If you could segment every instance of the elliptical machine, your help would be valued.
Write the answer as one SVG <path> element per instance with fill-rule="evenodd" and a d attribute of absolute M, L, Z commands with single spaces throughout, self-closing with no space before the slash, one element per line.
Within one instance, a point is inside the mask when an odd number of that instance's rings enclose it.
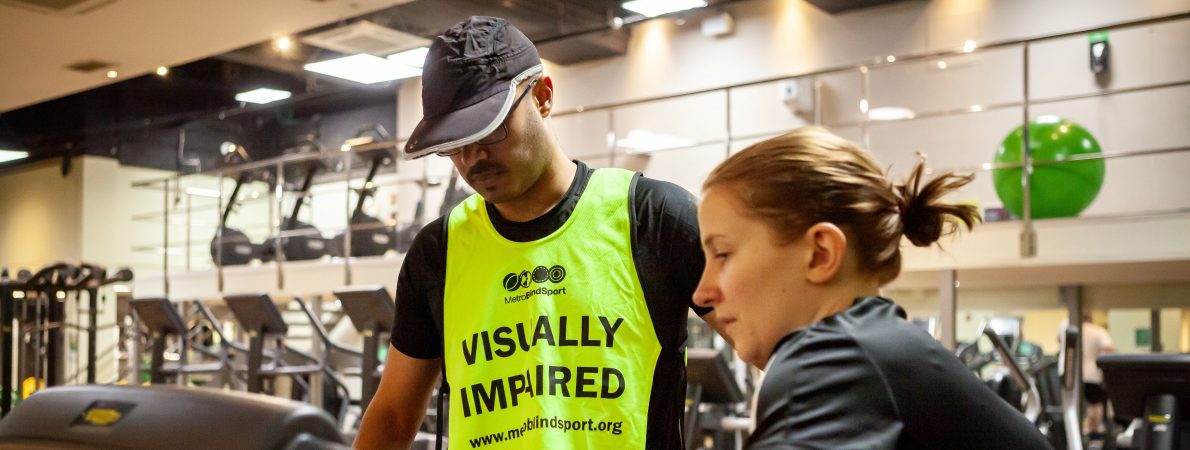
<path fill-rule="evenodd" d="M 232 191 L 222 212 L 220 221 L 210 245 L 210 252 L 213 262 L 218 266 L 227 266 L 244 265 L 260 257 L 259 253 L 260 249 L 241 231 L 227 226 L 227 222 L 231 213 L 240 203 L 238 197 L 242 187 L 248 182 L 260 180 L 268 181 L 271 177 L 268 171 L 239 170 L 236 174 L 236 180 Z M 248 162 L 250 158 L 245 148 L 226 141 L 220 148 L 225 164 L 236 164 Z"/>
<path fill-rule="evenodd" d="M 279 238 L 269 237 L 259 248 L 259 255 L 262 262 L 269 262 L 278 259 L 276 252 L 279 247 L 284 261 L 291 261 L 311 260 L 320 258 L 327 253 L 327 244 L 320 231 L 312 225 L 298 220 L 298 216 L 305 203 L 314 178 L 322 166 L 320 162 L 315 161 L 304 164 L 305 174 L 298 190 L 292 211 L 281 226 Z"/>

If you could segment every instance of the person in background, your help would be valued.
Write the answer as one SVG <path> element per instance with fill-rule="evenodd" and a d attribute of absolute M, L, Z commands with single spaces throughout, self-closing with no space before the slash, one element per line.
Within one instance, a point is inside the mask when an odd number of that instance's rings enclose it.
<path fill-rule="evenodd" d="M 1083 318 L 1081 339 L 1083 392 L 1086 405 L 1083 427 L 1084 431 L 1092 441 L 1104 440 L 1105 426 L 1107 393 L 1103 386 L 1103 372 L 1098 366 L 1097 361 L 1098 357 L 1105 354 L 1116 352 L 1110 335 L 1106 329 L 1094 323 L 1091 314 L 1088 312 L 1083 314 Z M 1060 324 L 1058 337 L 1060 345 L 1065 346 L 1065 335 L 1064 331 L 1068 325 L 1068 321 L 1064 319 Z"/>
<path fill-rule="evenodd" d="M 821 448 L 963 448 L 1050 449 L 1046 440 L 1032 424 L 978 380 L 957 358 L 926 333 L 905 320 L 905 312 L 891 300 L 880 296 L 880 288 L 897 277 L 901 268 L 900 244 L 903 236 L 916 246 L 929 246 L 961 224 L 970 229 L 979 218 L 973 206 L 948 204 L 941 199 L 973 179 L 947 173 L 928 180 L 920 161 L 903 184 L 890 184 L 871 155 L 821 128 L 801 129 L 749 146 L 714 169 L 705 182 L 698 216 L 707 265 L 694 296 L 697 305 L 714 308 L 721 327 L 742 358 L 766 372 L 757 400 L 754 431 L 746 445 L 752 449 Z"/>

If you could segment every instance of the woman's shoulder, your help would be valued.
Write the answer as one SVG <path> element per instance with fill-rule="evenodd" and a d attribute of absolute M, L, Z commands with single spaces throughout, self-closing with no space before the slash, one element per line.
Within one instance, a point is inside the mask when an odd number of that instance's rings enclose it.
<path fill-rule="evenodd" d="M 919 334 L 928 337 L 924 332 L 905 321 L 905 313 L 901 308 L 891 301 L 882 297 L 866 297 L 857 299 L 850 308 L 787 335 L 778 345 L 774 355 L 780 352 L 789 356 L 793 356 L 820 349 L 854 348 L 858 350 L 863 350 L 870 345 L 883 343 L 892 338 L 903 339 L 903 335 Z"/>

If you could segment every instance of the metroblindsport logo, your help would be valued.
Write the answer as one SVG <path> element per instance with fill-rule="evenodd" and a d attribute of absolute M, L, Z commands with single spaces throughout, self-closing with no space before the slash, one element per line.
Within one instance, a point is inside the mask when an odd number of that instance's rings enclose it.
<path fill-rule="evenodd" d="M 566 271 L 564 267 L 560 265 L 555 265 L 548 268 L 544 266 L 538 266 L 531 271 L 525 270 L 518 273 L 510 273 L 503 278 L 503 287 L 510 292 L 515 290 L 529 287 L 534 283 L 541 284 L 547 282 L 558 283 L 564 280 L 566 276 Z"/>

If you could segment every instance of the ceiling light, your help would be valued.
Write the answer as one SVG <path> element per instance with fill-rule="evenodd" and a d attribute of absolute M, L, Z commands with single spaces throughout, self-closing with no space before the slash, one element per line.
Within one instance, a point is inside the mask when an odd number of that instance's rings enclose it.
<path fill-rule="evenodd" d="M 632 11 L 647 17 L 655 17 L 675 12 L 704 7 L 707 6 L 707 2 L 702 0 L 634 0 L 623 3 L 622 7 L 627 10 Z"/>
<path fill-rule="evenodd" d="M 370 136 L 364 136 L 348 139 L 341 145 L 340 149 L 345 152 L 350 151 L 353 147 L 365 145 L 372 143 L 375 140 Z"/>
<path fill-rule="evenodd" d="M 903 107 L 878 107 L 871 109 L 868 113 L 869 119 L 873 121 L 886 121 L 911 119 L 915 117 L 914 111 Z"/>
<path fill-rule="evenodd" d="M 382 58 L 367 54 L 357 54 L 355 55 L 304 65 L 305 70 L 321 74 L 349 80 L 365 84 L 370 84 L 417 76 L 421 75 L 421 69 L 398 64 Z"/>
<path fill-rule="evenodd" d="M 193 196 L 205 197 L 210 198 L 221 198 L 221 194 L 219 190 L 213 189 L 193 187 L 187 187 L 185 190 L 186 194 Z"/>
<path fill-rule="evenodd" d="M 984 110 L 984 107 L 981 105 L 973 105 L 969 107 L 969 111 L 972 112 L 980 112 Z"/>
<path fill-rule="evenodd" d="M 156 70 L 156 74 L 160 76 L 164 76 L 168 74 L 169 73 L 169 69 L 167 67 L 163 66 L 159 66 Z"/>
<path fill-rule="evenodd" d="M 109 70 L 106 74 L 107 78 L 112 79 L 114 79 L 118 77 L 118 72 L 114 70 Z"/>
<path fill-rule="evenodd" d="M 280 50 L 286 50 L 291 47 L 292 43 L 291 39 L 287 37 L 282 37 L 275 40 L 275 46 Z"/>
<path fill-rule="evenodd" d="M 975 41 L 971 40 L 966 40 L 963 47 L 963 51 L 968 53 L 971 52 L 977 48 L 977 45 Z"/>
<path fill-rule="evenodd" d="M 671 135 L 639 129 L 633 129 L 623 138 L 616 141 L 617 147 L 625 149 L 630 154 L 638 154 L 670 149 L 693 146 L 695 142 L 691 140 Z"/>
<path fill-rule="evenodd" d="M 28 152 L 24 151 L 10 150 L 6 150 L 0 149 L 0 163 L 4 163 L 12 161 L 17 160 L 23 159 L 28 157 Z"/>
<path fill-rule="evenodd" d="M 236 102 L 254 103 L 261 105 L 274 102 L 278 100 L 284 100 L 293 95 L 288 91 L 283 91 L 278 89 L 259 88 L 249 91 L 236 94 Z"/>
<path fill-rule="evenodd" d="M 418 68 L 422 68 L 429 50 L 429 47 L 420 47 L 404 51 L 390 55 L 386 58 L 390 61 L 406 66 Z"/>
<path fill-rule="evenodd" d="M 948 65 L 946 61 L 941 61 L 941 60 L 937 62 L 937 68 L 940 69 L 945 69 L 949 66 Z"/>
<path fill-rule="evenodd" d="M 896 57 L 892 55 L 890 55 L 886 57 L 886 61 L 890 63 L 891 63 L 896 61 Z"/>

